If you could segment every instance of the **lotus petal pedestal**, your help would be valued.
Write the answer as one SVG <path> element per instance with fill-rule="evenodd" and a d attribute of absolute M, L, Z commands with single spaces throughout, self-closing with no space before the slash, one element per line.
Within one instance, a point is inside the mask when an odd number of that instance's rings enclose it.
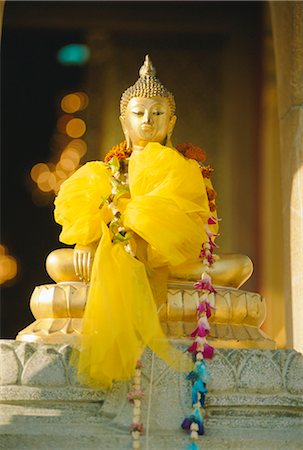
<path fill-rule="evenodd" d="M 32 295 L 30 302 L 30 307 L 36 321 L 18 333 L 16 340 L 20 341 L 59 344 L 65 343 L 77 344 L 81 335 L 82 319 L 86 303 L 89 285 L 81 282 L 62 282 L 62 283 L 37 286 Z M 259 294 L 231 288 L 216 287 L 216 293 L 210 295 L 210 301 L 215 308 L 211 318 L 211 332 L 209 339 L 216 348 L 248 348 L 275 349 L 275 343 L 260 328 L 266 316 L 265 301 Z M 199 300 L 199 293 L 194 288 L 192 282 L 184 282 L 170 280 L 168 284 L 167 300 L 159 309 L 159 315 L 164 330 L 167 336 L 174 339 L 181 339 L 186 337 L 194 330 L 196 323 L 196 310 Z"/>

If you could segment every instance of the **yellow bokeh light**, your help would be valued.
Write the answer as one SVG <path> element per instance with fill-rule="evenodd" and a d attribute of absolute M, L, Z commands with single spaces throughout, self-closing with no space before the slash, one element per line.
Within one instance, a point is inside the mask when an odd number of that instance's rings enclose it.
<path fill-rule="evenodd" d="M 30 174 L 33 181 L 37 182 L 38 179 L 41 174 L 42 173 L 47 172 L 49 171 L 49 167 L 44 163 L 36 163 L 32 168 Z"/>
<path fill-rule="evenodd" d="M 72 149 L 77 151 L 81 159 L 87 152 L 87 145 L 85 141 L 81 139 L 72 139 L 68 144 L 66 148 L 68 149 Z"/>
<path fill-rule="evenodd" d="M 9 280 L 10 280 L 16 277 L 18 269 L 16 259 L 8 254 L 7 255 L 7 250 L 4 245 L 0 245 L 0 284 L 2 284 Z"/>
<path fill-rule="evenodd" d="M 86 126 L 85 122 L 81 119 L 77 118 L 72 118 L 66 125 L 66 132 L 68 135 L 69 136 L 73 138 L 78 138 L 82 136 L 86 131 Z"/>
<path fill-rule="evenodd" d="M 65 96 L 64 96 L 61 101 L 61 108 L 64 112 L 69 113 L 73 113 L 79 110 L 81 106 L 81 102 L 80 97 L 75 94 L 69 94 Z"/>
<path fill-rule="evenodd" d="M 58 181 L 58 179 L 59 179 L 63 180 L 67 178 L 67 174 L 66 173 L 63 169 L 60 163 L 61 162 L 59 162 L 56 167 L 55 175 Z"/>
<path fill-rule="evenodd" d="M 53 174 L 49 171 L 50 172 L 44 172 L 38 177 L 37 184 L 39 189 L 43 192 L 50 192 L 52 189 L 51 185 L 52 183 L 53 177 L 55 178 Z"/>
<path fill-rule="evenodd" d="M 56 178 L 56 177 L 54 173 L 51 173 L 48 180 L 48 184 L 50 188 L 50 190 L 53 190 L 55 186 L 57 181 Z"/>
<path fill-rule="evenodd" d="M 88 106 L 89 102 L 89 98 L 87 94 L 83 92 L 78 92 L 75 94 L 79 97 L 81 105 L 80 110 L 83 110 Z"/>
<path fill-rule="evenodd" d="M 60 164 L 63 169 L 64 170 L 70 172 L 75 170 L 77 166 L 77 165 L 74 161 L 69 158 L 63 158 L 60 160 Z"/>
<path fill-rule="evenodd" d="M 65 159 L 70 159 L 77 165 L 79 164 L 80 160 L 80 156 L 77 150 L 67 147 L 62 153 L 60 160 Z"/>
<path fill-rule="evenodd" d="M 73 116 L 71 115 L 65 114 L 61 116 L 60 116 L 57 121 L 57 128 L 60 133 L 65 134 L 66 134 L 66 131 L 68 123 L 73 120 Z"/>
<path fill-rule="evenodd" d="M 64 112 L 69 113 L 74 113 L 78 111 L 80 111 L 86 108 L 88 104 L 88 96 L 83 92 L 76 92 L 74 93 L 65 95 L 62 99 L 61 102 L 61 108 Z"/>

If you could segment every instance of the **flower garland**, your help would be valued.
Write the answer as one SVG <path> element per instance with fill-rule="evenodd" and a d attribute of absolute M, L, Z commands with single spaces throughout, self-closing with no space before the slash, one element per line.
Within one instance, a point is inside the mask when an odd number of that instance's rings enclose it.
<path fill-rule="evenodd" d="M 136 367 L 134 379 L 133 389 L 128 392 L 128 400 L 133 406 L 133 417 L 132 422 L 130 426 L 130 430 L 132 437 L 132 442 L 133 450 L 137 450 L 140 449 L 140 436 L 143 431 L 143 425 L 141 421 L 141 399 L 143 398 L 144 394 L 141 388 L 141 370 L 143 366 L 142 362 L 138 360 Z"/>
<path fill-rule="evenodd" d="M 193 410 L 191 414 L 183 420 L 181 427 L 190 433 L 190 438 L 194 441 L 198 440 L 199 435 L 204 435 L 205 396 L 207 392 L 206 385 L 208 381 L 207 367 L 205 360 L 213 358 L 214 348 L 206 342 L 210 327 L 208 320 L 211 316 L 211 312 L 214 308 L 210 302 L 209 295 L 216 292 L 207 269 L 213 264 L 217 257 L 214 253 L 216 246 L 214 239 L 216 235 L 211 232 L 208 225 L 215 225 L 218 219 L 211 215 L 206 226 L 206 232 L 208 236 L 208 241 L 202 244 L 200 256 L 206 269 L 202 274 L 201 279 L 194 284 L 194 288 L 201 294 L 197 308 L 197 326 L 190 336 L 193 340 L 192 345 L 186 350 L 193 355 L 194 363 L 194 369 L 186 375 L 186 379 L 192 383 L 192 404 Z M 128 174 L 128 161 L 132 151 L 127 148 L 126 140 L 112 148 L 103 159 L 111 171 L 112 194 L 104 200 L 112 210 L 113 218 L 108 226 L 113 234 L 113 243 L 120 242 L 124 243 L 125 250 L 134 256 L 130 243 L 132 233 L 123 226 L 120 212 L 117 205 L 118 200 L 122 197 L 129 197 Z M 130 426 L 130 431 L 132 436 L 133 450 L 140 450 L 140 436 L 143 431 L 143 425 L 141 421 L 141 400 L 145 394 L 141 388 L 141 375 L 142 363 L 138 361 L 135 371 L 133 389 L 128 392 L 128 401 L 133 404 L 133 420 Z M 206 160 L 206 153 L 201 149 L 190 144 L 181 144 L 175 148 L 186 157 L 195 160 L 199 163 L 203 178 L 210 179 L 214 171 L 212 167 L 200 165 Z M 216 211 L 215 199 L 217 194 L 213 188 L 205 187 L 211 212 Z M 190 450 L 198 449 L 195 442 L 191 443 Z"/>
<path fill-rule="evenodd" d="M 118 144 L 114 145 L 104 158 L 104 162 L 113 165 L 113 161 L 115 161 L 115 176 L 119 178 L 120 167 L 125 176 L 127 173 L 127 163 L 130 156 L 131 156 L 132 150 L 127 148 L 127 144 L 126 140 Z M 205 166 L 201 164 L 207 159 L 206 152 L 199 147 L 195 146 L 189 142 L 184 144 L 180 144 L 175 147 L 182 155 L 190 159 L 194 159 L 199 163 L 202 176 L 206 179 L 210 179 L 213 174 L 214 170 L 210 165 Z M 206 190 L 208 198 L 210 211 L 213 212 L 216 210 L 215 199 L 217 195 L 216 191 L 206 186 Z"/>
<path fill-rule="evenodd" d="M 124 243 L 124 249 L 133 256 L 134 256 L 130 243 L 130 240 L 133 233 L 125 228 L 121 220 L 121 213 L 118 208 L 118 200 L 124 197 L 129 198 L 130 194 L 129 192 L 128 175 L 128 157 L 120 150 L 109 159 L 107 159 L 106 163 L 111 172 L 111 176 L 110 179 L 112 187 L 111 195 L 102 201 L 111 209 L 113 217 L 108 226 L 113 235 L 112 242 L 115 243 Z"/>
<path fill-rule="evenodd" d="M 201 279 L 194 284 L 194 288 L 200 293 L 199 302 L 197 308 L 197 326 L 190 336 L 193 340 L 192 345 L 186 350 L 193 355 L 194 365 L 194 369 L 186 375 L 186 379 L 191 382 L 192 402 L 192 413 L 183 420 L 181 427 L 190 434 L 192 441 L 198 440 L 199 435 L 203 435 L 205 431 L 204 427 L 205 405 L 205 396 L 208 392 L 206 386 L 209 379 L 205 359 L 212 359 L 214 352 L 214 348 L 206 342 L 210 331 L 210 327 L 208 319 L 211 317 L 213 306 L 210 301 L 209 295 L 216 292 L 212 284 L 211 277 L 208 272 L 208 268 L 213 264 L 217 257 L 213 252 L 217 246 L 214 242 L 215 234 L 210 232 L 209 228 L 206 225 L 206 230 L 208 237 L 208 242 L 203 243 L 200 256 L 206 269 L 202 274 Z M 208 225 L 214 225 L 218 220 L 214 217 L 210 217 L 208 221 Z M 197 444 L 193 441 L 189 448 L 191 450 L 198 450 Z"/>

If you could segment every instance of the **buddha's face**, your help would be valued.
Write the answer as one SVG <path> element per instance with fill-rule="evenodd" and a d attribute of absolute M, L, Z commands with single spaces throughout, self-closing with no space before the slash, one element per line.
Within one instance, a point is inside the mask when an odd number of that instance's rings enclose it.
<path fill-rule="evenodd" d="M 142 148 L 149 142 L 157 142 L 162 144 L 166 142 L 167 137 L 172 133 L 176 118 L 175 116 L 171 117 L 170 107 L 167 101 L 164 97 L 156 97 L 148 98 L 134 97 L 129 102 L 127 106 L 124 118 L 120 118 L 125 135 L 129 140 L 133 148 Z"/>

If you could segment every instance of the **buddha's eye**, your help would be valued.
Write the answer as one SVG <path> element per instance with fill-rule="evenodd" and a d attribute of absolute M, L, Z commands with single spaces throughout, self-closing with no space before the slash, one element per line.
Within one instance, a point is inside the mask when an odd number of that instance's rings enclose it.
<path fill-rule="evenodd" d="M 133 114 L 139 117 L 143 116 L 144 112 L 140 110 L 135 110 L 131 112 L 133 113 Z"/>
<path fill-rule="evenodd" d="M 164 112 L 156 110 L 156 111 L 153 112 L 153 114 L 157 116 L 165 114 L 164 113 Z"/>

